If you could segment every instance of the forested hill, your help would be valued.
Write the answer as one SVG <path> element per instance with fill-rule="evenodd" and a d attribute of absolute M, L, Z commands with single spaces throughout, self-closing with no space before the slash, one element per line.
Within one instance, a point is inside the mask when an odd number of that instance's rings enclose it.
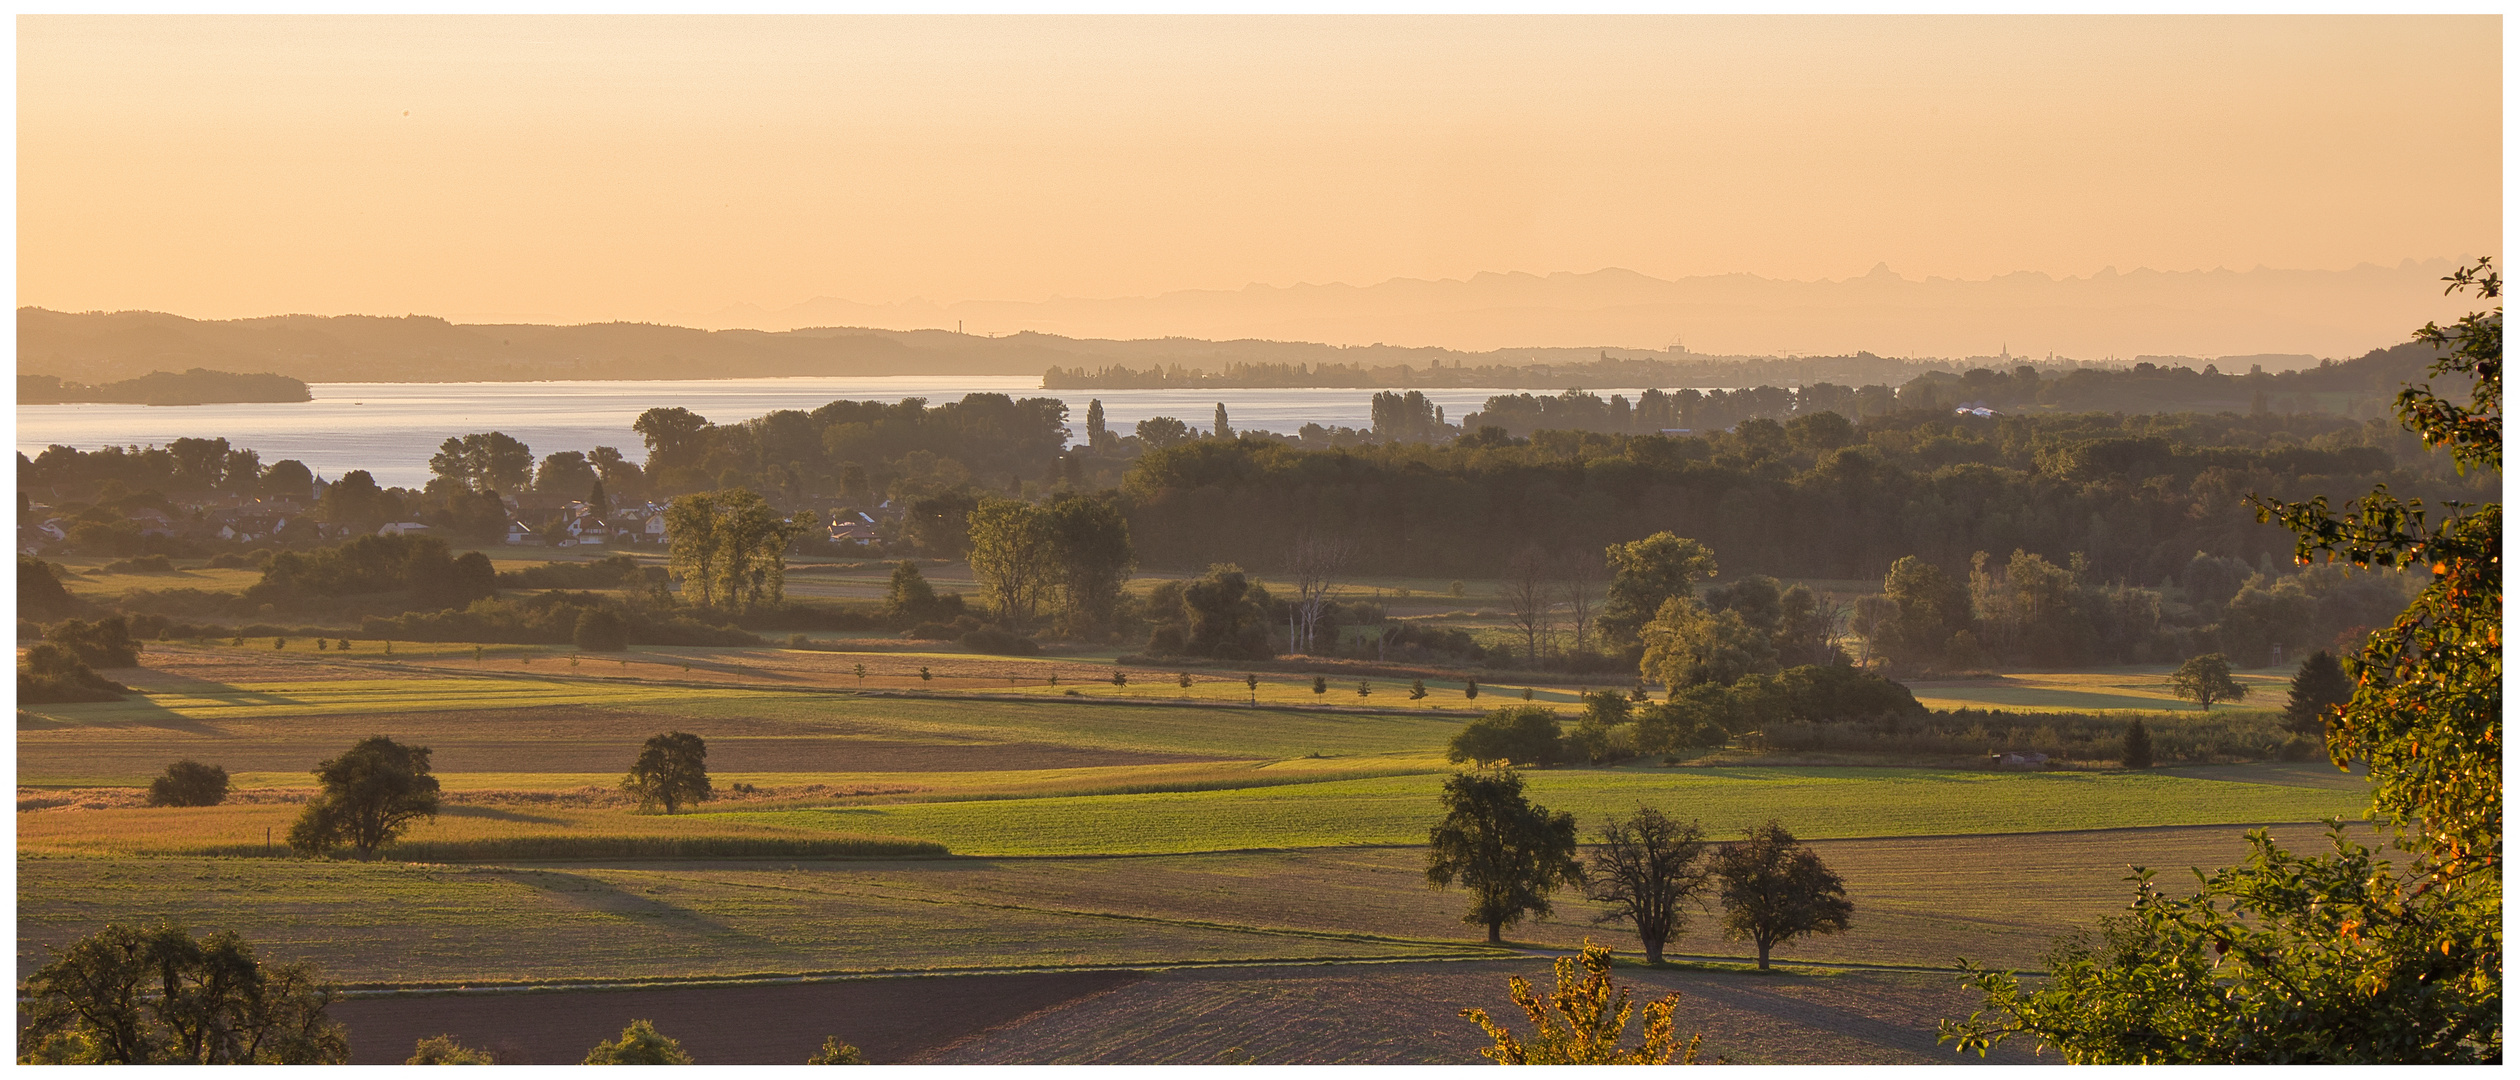
<path fill-rule="evenodd" d="M 31 405 L 92 402 L 155 405 L 194 405 L 244 402 L 301 403 L 312 399 L 305 381 L 267 373 L 243 374 L 194 368 L 181 373 L 158 371 L 136 378 L 96 385 L 65 381 L 57 376 L 21 374 L 17 380 L 18 403 Z"/>
<path fill-rule="evenodd" d="M 1193 386 L 1497 387 L 1540 390 L 1611 386 L 1713 387 L 1902 384 L 1924 374 L 1987 368 L 2009 372 L 2026 361 L 2011 357 L 1905 360 L 1862 354 L 1817 357 L 1744 357 L 1614 348 L 1512 348 L 1480 353 L 1380 345 L 1347 347 L 1304 342 L 1170 338 L 1125 341 L 1024 333 L 992 338 L 943 330 L 891 330 L 829 327 L 773 332 L 736 329 L 712 331 L 654 324 L 456 324 L 440 318 L 287 315 L 235 320 L 199 320 L 147 311 L 67 313 L 31 307 L 19 309 L 19 372 L 92 384 L 192 368 L 273 373 L 311 382 L 406 382 L 919 375 L 1043 376 L 1051 389 Z M 2261 359 L 2268 368 L 2299 366 L 2307 357 L 2146 358 L 2169 364 L 2218 364 L 2236 372 Z M 2040 364 L 2051 380 L 2072 370 L 2070 365 Z"/>

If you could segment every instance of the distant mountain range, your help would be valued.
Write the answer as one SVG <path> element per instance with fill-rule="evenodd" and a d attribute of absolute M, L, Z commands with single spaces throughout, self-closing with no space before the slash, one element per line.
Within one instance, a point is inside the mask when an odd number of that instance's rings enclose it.
<path fill-rule="evenodd" d="M 1493 367 L 1536 389 L 1564 382 L 1554 369 L 1607 360 L 1647 360 L 1706 369 L 1712 387 L 1743 377 L 1785 378 L 1780 366 L 1740 361 L 1784 357 L 1902 358 L 1902 367 L 1953 369 L 2045 356 L 2111 364 L 2239 358 L 2278 371 L 2395 344 L 2428 319 L 2447 320 L 2464 308 L 2442 296 L 2438 279 L 2456 264 L 2441 260 L 2339 271 L 2108 272 L 2078 279 L 2024 273 L 1981 281 L 1905 280 L 1885 268 L 1845 281 L 1791 282 L 1741 275 L 1665 281 L 1614 269 L 1588 274 L 1482 274 L 1469 279 L 1173 293 L 1136 299 L 872 306 L 825 299 L 775 313 L 731 313 L 772 329 L 612 323 L 578 325 L 456 324 L 441 318 L 289 315 L 212 321 L 144 311 L 68 313 L 20 308 L 18 372 L 93 384 L 191 368 L 278 374 L 310 382 L 414 382 L 908 375 L 1040 375 L 1054 367 L 1082 373 L 1117 367 L 1222 372 L 1237 365 L 1337 365 L 1360 369 Z M 972 332 L 914 327 L 953 318 Z"/>
<path fill-rule="evenodd" d="M 1883 264 L 1865 276 L 1798 282 L 1741 274 L 1664 280 L 1620 269 L 1578 274 L 1484 273 L 1462 280 L 1395 279 L 1367 287 L 1336 284 L 1173 292 L 1148 297 L 867 304 L 826 297 L 775 310 L 738 306 L 682 319 L 697 327 L 777 330 L 812 326 L 957 327 L 979 335 L 1029 331 L 1079 338 L 1261 339 L 1357 346 L 1384 343 L 1486 353 L 1537 345 L 1658 349 L 1682 343 L 1695 353 L 1742 355 L 1850 355 L 1859 351 L 1906 358 L 2057 354 L 2092 361 L 2150 355 L 2203 357 L 2275 353 L 2343 358 L 2397 342 L 2414 327 L 2450 311 L 2439 280 L 2459 263 L 2437 259 L 2341 270 L 2104 271 L 2078 278 L 2025 272 L 1978 280 L 1902 277 Z"/>

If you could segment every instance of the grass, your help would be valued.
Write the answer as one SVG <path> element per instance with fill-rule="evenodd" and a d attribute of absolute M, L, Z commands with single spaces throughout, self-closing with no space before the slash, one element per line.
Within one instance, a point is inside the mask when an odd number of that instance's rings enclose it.
<path fill-rule="evenodd" d="M 434 821 L 422 820 L 386 852 L 396 858 L 443 861 L 489 861 L 513 859 L 902 856 L 943 854 L 934 842 L 831 831 L 716 815 L 652 815 L 611 808 L 515 807 L 458 804 L 446 806 Z M 285 835 L 302 808 L 292 803 L 226 805 L 204 808 L 136 808 L 20 813 L 17 820 L 19 853 L 133 856 L 288 856 Z"/>
<path fill-rule="evenodd" d="M 466 868 L 418 864 L 181 858 L 109 859 L 20 857 L 20 967 L 42 960 L 42 944 L 59 945 L 108 921 L 174 918 L 198 929 L 233 928 L 274 958 L 309 960 L 335 979 L 351 983 L 481 985 L 502 982 L 1199 961 L 1429 958 L 1485 952 L 1473 943 L 1379 939 L 1370 935 L 1206 922 L 1149 913 L 1074 911 L 1037 903 L 955 899 L 949 892 L 958 872 L 979 867 L 954 861 L 925 863 L 939 889 L 895 892 L 884 875 L 845 873 L 834 863 L 804 869 L 683 863 L 651 867 Z"/>
<path fill-rule="evenodd" d="M 1907 683 L 1919 702 L 1932 709 L 1997 708 L 2020 711 L 2196 710 L 2196 706 L 2173 695 L 2165 685 L 2170 666 L 2119 667 L 2100 671 L 2038 672 L 2009 672 L 1978 679 L 1915 681 Z M 2239 708 L 2261 710 L 2281 707 L 2292 671 L 2269 669 L 2262 672 L 2234 672 L 2236 680 L 2248 688 L 2250 696 Z M 2216 711 L 2230 711 L 2236 707 L 2226 703 Z"/>
<path fill-rule="evenodd" d="M 1462 894 L 1425 888 L 1419 849 L 1363 849 L 1094 859 L 857 861 L 783 865 L 773 862 L 488 867 L 247 859 L 20 856 L 19 933 L 21 969 L 54 946 L 108 922 L 172 917 L 197 929 L 233 928 L 276 959 L 305 959 L 345 983 L 482 984 L 511 981 L 1317 958 L 1430 958 L 1489 954 L 1461 921 Z M 1959 952 L 2001 965 L 2035 967 L 2052 937 L 2123 907 L 2128 863 L 2155 866 L 2175 889 L 2188 865 L 2229 865 L 2245 850 L 2236 829 L 2167 830 L 2017 839 L 1826 840 L 1814 846 L 1846 879 L 1856 915 L 1851 933 L 1788 945 L 1779 959 L 1943 967 Z M 1626 952 L 1635 946 L 1622 926 L 1594 924 L 1595 906 L 1564 891 L 1555 916 L 1524 923 L 1508 934 L 1516 942 L 1564 949 L 1589 935 Z M 1695 911 L 1675 956 L 1743 956 Z M 2314 845 L 2316 829 L 2286 827 L 2277 837 L 2295 851 Z"/>
<path fill-rule="evenodd" d="M 1726 834 L 1775 816 L 1808 838 L 2023 833 L 2146 826 L 2314 820 L 2358 813 L 2368 798 L 2357 792 L 2270 784 L 2220 783 L 2174 776 L 2106 773 L 2008 774 L 1891 769 L 1732 768 L 1677 770 L 1575 770 L 1529 774 L 1527 788 L 1535 801 L 1590 824 L 1645 803 Z M 945 802 L 710 815 L 779 825 L 933 839 L 962 854 L 1039 855 L 1159 853 L 1352 845 L 1421 843 L 1434 818 L 1440 775 L 1424 774 L 1233 790 L 982 802 Z"/>

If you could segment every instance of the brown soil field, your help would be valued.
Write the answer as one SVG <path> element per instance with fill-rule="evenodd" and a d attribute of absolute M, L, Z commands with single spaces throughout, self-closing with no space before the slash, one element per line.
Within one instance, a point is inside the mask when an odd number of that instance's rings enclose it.
<path fill-rule="evenodd" d="M 1145 976 L 1132 971 L 1043 974 L 903 977 L 811 983 L 597 991 L 439 995 L 355 999 L 336 1006 L 333 1013 L 349 1027 L 353 1064 L 401 1064 L 419 1039 L 450 1033 L 462 1044 L 491 1051 L 500 1064 L 578 1064 L 591 1046 L 614 1039 L 634 1019 L 649 1019 L 702 1064 L 801 1064 L 816 1053 L 825 1037 L 838 1034 L 879 1064 L 910 1061 L 954 1041 L 1134 983 Z"/>
<path fill-rule="evenodd" d="M 1547 961 L 1507 961 L 1173 970 L 929 1052 L 919 1061 L 935 1063 L 1175 1064 L 1486 1064 L 1477 1052 L 1488 1039 L 1457 1011 L 1476 1006 L 1520 1033 L 1530 1029 L 1508 992 L 1508 977 L 1519 974 L 1545 991 L 1553 979 Z M 1771 974 L 1622 968 L 1615 977 L 1648 1001 L 1669 990 L 1681 994 L 1674 1025 L 1682 1035 L 1704 1034 L 1701 1062 L 1723 1058 L 1737 1064 L 1953 1064 L 1979 1061 L 1934 1044 L 1937 1020 L 1966 1015 L 1977 1001 L 1951 974 L 1852 972 Z M 2027 1049 L 2006 1047 L 1991 1058 L 1998 1063 L 2029 1063 Z"/>
<path fill-rule="evenodd" d="M 1548 987 L 1551 967 L 1545 958 L 1520 960 L 1183 968 L 1151 972 L 1069 972 L 877 978 L 818 983 L 365 998 L 336 1007 L 350 1029 L 354 1063 L 398 1063 L 419 1038 L 442 1034 L 494 1052 L 502 1064 L 571 1064 L 634 1019 L 649 1019 L 703 1064 L 793 1064 L 805 1061 L 829 1034 L 859 1045 L 873 1063 L 970 1064 L 1483 1064 L 1484 1036 L 1457 1012 L 1475 1005 L 1518 1030 L 1528 1029 L 1507 993 L 1514 974 Z M 1701 1060 L 1740 1063 L 1948 1064 L 1977 1062 L 1934 1043 L 1936 1021 L 1966 1014 L 1977 1002 L 1952 974 L 1853 971 L 1774 973 L 1622 968 L 1616 976 L 1646 1001 L 1676 990 L 1678 1030 L 1706 1036 Z M 2034 1061 L 2024 1047 L 2006 1047 L 1992 1061 L 2016 1064 Z"/>

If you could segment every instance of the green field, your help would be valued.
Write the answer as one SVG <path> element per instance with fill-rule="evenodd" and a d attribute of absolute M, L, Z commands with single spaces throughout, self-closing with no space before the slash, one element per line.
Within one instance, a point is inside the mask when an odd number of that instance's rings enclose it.
<path fill-rule="evenodd" d="M 1073 678 L 1108 661 L 773 649 L 648 649 L 571 668 L 564 653 L 443 646 L 441 664 L 364 647 L 350 655 L 290 649 L 152 643 L 143 668 L 112 673 L 143 692 L 127 702 L 37 707 L 19 714 L 20 965 L 104 920 L 167 917 L 240 931 L 281 957 L 309 959 L 348 982 L 420 984 L 1198 962 L 1392 960 L 1491 955 L 1459 921 L 1460 894 L 1426 890 L 1418 860 L 1444 775 L 1443 746 L 1469 714 L 1457 692 L 1412 705 L 1385 679 L 1362 709 L 1352 690 L 1315 697 L 1308 677 L 1270 675 L 1256 708 L 1231 674 L 1202 671 L 1186 703 L 1166 672 L 1136 672 L 1125 689 Z M 1702 822 L 1718 837 L 1773 816 L 1819 844 L 1859 898 L 1858 932 L 1793 952 L 1802 959 L 1939 966 L 1962 950 L 2032 964 L 2051 935 L 2121 905 L 2128 861 L 2173 867 L 2231 861 L 2241 823 L 2304 822 L 2359 813 L 2368 788 L 2317 763 L 2019 774 L 1920 768 L 1783 766 L 1751 760 L 1714 767 L 1564 767 L 1527 772 L 1532 798 L 1592 827 L 1641 804 Z M 310 789 L 313 765 L 376 733 L 431 747 L 447 805 L 374 864 L 293 859 L 278 844 Z M 703 735 L 722 799 L 673 817 L 637 813 L 616 787 L 642 739 L 672 729 Z M 145 809 L 136 791 L 178 756 L 229 768 L 240 794 L 216 809 Z M 1517 929 L 1517 940 L 1557 946 L 1608 934 L 1581 897 L 1562 892 L 1558 914 Z M 2037 675 L 2039 693 L 2096 693 L 2149 675 L 2119 672 L 2088 685 Z M 1681 951 L 1739 956 L 1702 927 Z M 888 857 L 941 847 L 953 857 Z"/>
<path fill-rule="evenodd" d="M 1789 822 L 1799 835 L 1814 838 L 2023 833 L 2144 826 L 2299 821 L 2356 814 L 2368 797 L 2331 789 L 2110 773 L 2010 774 L 1889 769 L 1726 768 L 1543 771 L 1527 774 L 1529 796 L 1550 809 L 1573 812 L 1586 825 L 1644 804 L 1729 834 L 1771 817 Z M 708 815 L 768 824 L 936 840 L 962 855 L 1015 855 L 1159 853 L 1424 842 L 1443 776 L 1432 774 L 1230 790 L 1008 801 L 918 804 Z"/>

